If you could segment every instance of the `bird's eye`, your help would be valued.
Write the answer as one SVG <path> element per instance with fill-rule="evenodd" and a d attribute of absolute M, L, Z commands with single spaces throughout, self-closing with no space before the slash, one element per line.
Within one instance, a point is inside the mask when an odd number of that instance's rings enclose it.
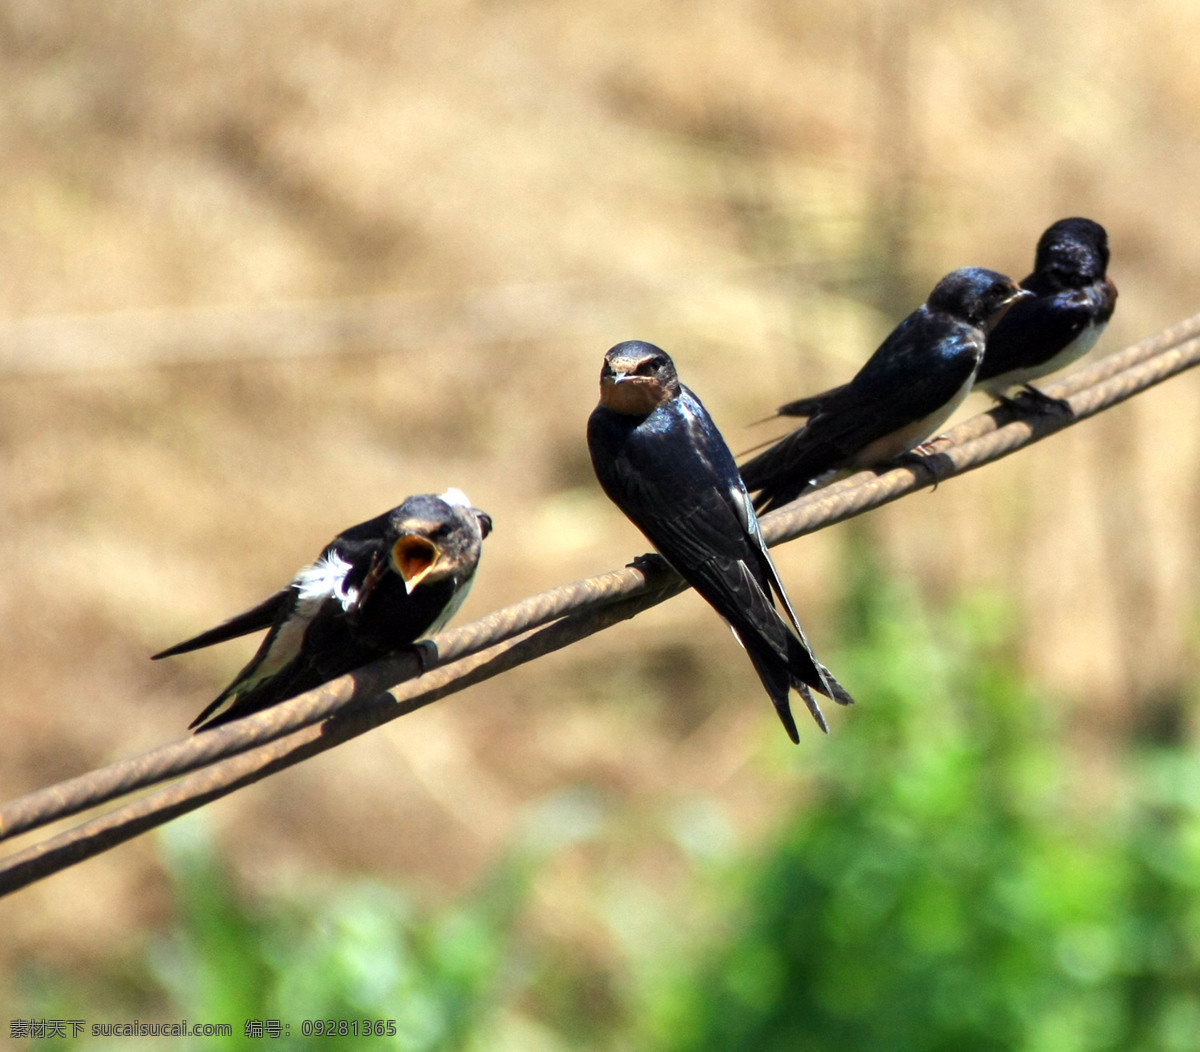
<path fill-rule="evenodd" d="M 658 372 L 664 364 L 663 360 L 659 355 L 645 360 L 639 363 L 635 371 L 635 375 L 647 376 L 651 376 Z"/>

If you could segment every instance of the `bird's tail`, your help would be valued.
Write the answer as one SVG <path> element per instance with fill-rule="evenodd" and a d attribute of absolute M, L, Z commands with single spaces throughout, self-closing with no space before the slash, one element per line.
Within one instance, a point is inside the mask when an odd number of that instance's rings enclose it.
<path fill-rule="evenodd" d="M 789 737 L 793 743 L 799 743 L 799 733 L 790 706 L 789 689 L 795 681 L 789 669 L 774 651 L 756 642 L 747 643 L 743 638 L 743 645 L 763 685 L 766 690 Z M 800 692 L 818 724 L 824 732 L 828 733 L 828 727 L 820 710 L 806 686 Z"/>
<path fill-rule="evenodd" d="M 747 489 L 755 494 L 754 505 L 758 514 L 780 507 L 793 501 L 813 486 L 818 478 L 837 465 L 839 454 L 832 444 L 824 441 L 812 442 L 804 427 L 787 435 L 739 466 L 739 472 Z"/>
<path fill-rule="evenodd" d="M 852 695 L 847 691 L 827 668 L 813 659 L 822 685 L 817 688 L 823 694 L 842 706 L 854 705 L 855 701 Z"/>
<path fill-rule="evenodd" d="M 828 392 L 821 395 L 796 400 L 779 407 L 775 415 L 802 418 L 810 418 L 820 411 Z"/>
<path fill-rule="evenodd" d="M 814 690 L 841 705 L 854 705 L 854 699 L 827 668 L 816 659 L 802 634 L 795 636 L 788 634 L 788 670 L 791 684 L 805 699 L 817 722 L 825 729 L 816 701 L 810 694 Z"/>
<path fill-rule="evenodd" d="M 825 733 L 829 732 L 828 724 L 813 691 L 815 691 L 842 705 L 854 705 L 854 699 L 827 668 L 815 659 L 805 643 L 789 634 L 787 661 L 774 649 L 755 642 L 743 644 L 760 679 L 769 696 L 786 731 L 794 744 L 799 741 L 799 734 L 790 705 L 789 690 L 793 687 L 803 700 L 818 727 Z"/>

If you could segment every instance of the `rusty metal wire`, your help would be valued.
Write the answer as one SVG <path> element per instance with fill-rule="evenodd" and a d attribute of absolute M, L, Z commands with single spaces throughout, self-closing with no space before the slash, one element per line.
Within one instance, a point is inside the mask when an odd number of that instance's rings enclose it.
<path fill-rule="evenodd" d="M 408 712 L 609 627 L 685 590 L 683 582 L 663 564 L 652 560 L 546 591 L 438 636 L 424 644 L 420 655 L 404 654 L 375 663 L 265 711 L 27 795 L 0 808 L 0 841 L 171 779 L 180 780 L 0 860 L 0 895 L 6 894 Z M 859 474 L 813 492 L 761 520 L 769 544 L 782 543 L 859 514 L 934 483 L 986 464 L 1121 402 L 1135 394 L 1200 363 L 1200 313 L 1046 388 L 1047 394 L 1068 399 L 1074 416 L 1042 414 L 1002 405 L 951 430 L 943 447 L 924 463 Z"/>

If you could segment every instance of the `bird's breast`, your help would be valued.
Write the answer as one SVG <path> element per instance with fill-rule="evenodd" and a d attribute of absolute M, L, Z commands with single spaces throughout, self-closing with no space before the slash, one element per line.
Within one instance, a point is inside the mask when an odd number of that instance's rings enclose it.
<path fill-rule="evenodd" d="M 901 427 L 876 440 L 861 450 L 851 463 L 855 467 L 866 467 L 893 459 L 912 449 L 938 431 L 964 401 L 971 390 L 975 374 L 973 370 L 954 395 L 940 407 L 927 415 Z"/>

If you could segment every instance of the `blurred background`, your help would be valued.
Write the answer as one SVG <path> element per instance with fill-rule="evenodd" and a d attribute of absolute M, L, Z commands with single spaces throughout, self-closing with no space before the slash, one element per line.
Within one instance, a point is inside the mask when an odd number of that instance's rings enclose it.
<path fill-rule="evenodd" d="M 1193 58 L 1200 8 L 1177 0 L 1024 3 L 552 0 L 104 3 L 1 0 L 0 93 L 0 793 L 7 799 L 174 739 L 254 652 L 250 640 L 152 665 L 148 655 L 251 604 L 281 585 L 339 531 L 419 493 L 460 486 L 497 524 L 461 619 L 626 562 L 647 547 L 594 483 L 583 437 L 604 350 L 634 336 L 665 346 L 738 452 L 772 433 L 750 425 L 782 402 L 845 380 L 946 270 L 973 264 L 1026 275 L 1039 233 L 1058 217 L 1086 214 L 1108 227 L 1121 300 L 1096 354 L 1115 350 L 1198 310 L 1200 79 Z M 423 710 L 0 902 L 0 1000 L 10 1017 L 211 1021 L 283 1020 L 298 1046 L 303 1018 L 394 1018 L 403 1048 L 856 1048 L 1193 1049 L 1200 1029 L 1200 791 L 1195 740 L 1199 376 L 1186 375 L 1015 457 L 776 551 L 813 647 L 860 701 L 790 746 L 745 658 L 711 610 L 690 593 L 595 638 Z"/>

